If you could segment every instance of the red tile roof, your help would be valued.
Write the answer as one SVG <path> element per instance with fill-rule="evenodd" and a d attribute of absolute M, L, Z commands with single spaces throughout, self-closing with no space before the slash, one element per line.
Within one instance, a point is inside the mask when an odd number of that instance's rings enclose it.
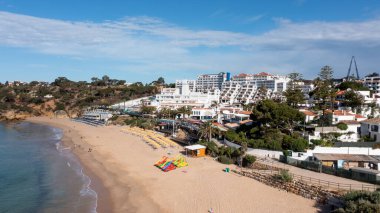
<path fill-rule="evenodd" d="M 356 115 L 349 112 L 350 111 L 340 110 L 334 110 L 334 115 L 337 116 L 353 116 Z M 324 112 L 328 113 L 332 113 L 332 110 L 327 110 Z"/>
<path fill-rule="evenodd" d="M 317 114 L 308 110 L 301 110 L 303 111 L 299 111 L 301 112 L 308 116 L 316 116 Z"/>
<path fill-rule="evenodd" d="M 245 120 L 238 123 L 243 124 L 244 124 L 252 122 L 252 120 Z"/>
<path fill-rule="evenodd" d="M 271 74 L 264 72 L 260 72 L 260 73 L 253 75 L 256 76 L 273 76 Z"/>
<path fill-rule="evenodd" d="M 357 114 L 356 113 L 355 118 L 367 118 L 359 114 Z"/>
<path fill-rule="evenodd" d="M 250 74 L 241 73 L 241 74 L 236 75 L 233 77 L 241 78 L 249 76 L 253 76 Z"/>
<path fill-rule="evenodd" d="M 235 123 L 226 123 L 225 126 L 230 128 L 234 128 L 239 126 L 239 124 Z"/>
<path fill-rule="evenodd" d="M 253 113 L 250 111 L 239 111 L 238 114 L 250 115 Z"/>
<path fill-rule="evenodd" d="M 335 94 L 339 96 L 340 95 L 344 95 L 346 92 L 346 90 L 343 90 L 339 91 Z"/>

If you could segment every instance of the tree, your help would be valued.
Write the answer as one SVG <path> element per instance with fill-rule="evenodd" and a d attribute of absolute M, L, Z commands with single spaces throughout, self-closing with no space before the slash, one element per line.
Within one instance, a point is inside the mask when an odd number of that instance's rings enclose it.
<path fill-rule="evenodd" d="M 141 113 L 144 114 L 152 114 L 156 109 L 155 107 L 151 106 L 142 106 L 140 110 Z"/>
<path fill-rule="evenodd" d="M 332 113 L 329 113 L 321 115 L 317 121 L 318 126 L 330 126 L 332 125 L 333 117 Z"/>
<path fill-rule="evenodd" d="M 295 72 L 288 74 L 288 77 L 290 80 L 289 84 L 290 88 L 294 89 L 299 81 L 301 81 L 303 77 L 302 74 Z"/>
<path fill-rule="evenodd" d="M 248 155 L 248 154 L 244 156 L 243 161 L 243 166 L 248 167 L 249 167 L 256 161 L 256 157 L 252 155 Z"/>
<path fill-rule="evenodd" d="M 181 118 L 184 118 L 186 114 L 187 115 L 190 115 L 192 111 L 190 106 L 183 106 L 177 109 L 177 113 L 181 114 Z"/>
<path fill-rule="evenodd" d="M 65 77 L 59 77 L 55 79 L 53 83 L 52 81 L 52 85 L 62 87 L 69 87 L 72 82 L 73 81 L 71 81 Z"/>
<path fill-rule="evenodd" d="M 264 126 L 279 129 L 288 132 L 293 132 L 294 126 L 305 120 L 304 119 L 305 115 L 297 110 L 289 106 L 284 103 L 278 103 L 268 99 L 269 100 L 263 100 L 257 103 L 253 111 L 252 117 L 255 121 L 259 122 L 261 126 Z"/>
<path fill-rule="evenodd" d="M 164 85 L 165 83 L 165 81 L 163 77 L 159 77 L 157 80 L 157 83 L 160 85 Z"/>
<path fill-rule="evenodd" d="M 296 88 L 292 89 L 293 88 L 289 88 L 284 92 L 284 96 L 286 97 L 286 103 L 290 106 L 294 107 L 295 108 L 300 104 L 304 102 L 304 95 L 302 91 L 300 89 Z"/>
<path fill-rule="evenodd" d="M 350 89 L 357 91 L 368 91 L 369 89 L 370 88 L 366 87 L 361 83 L 354 81 L 347 81 L 340 83 L 337 87 L 337 89 L 341 90 L 345 90 Z"/>
<path fill-rule="evenodd" d="M 160 77 L 156 80 L 151 82 L 151 85 L 157 86 L 161 86 L 165 84 L 165 81 L 163 77 Z"/>
<path fill-rule="evenodd" d="M 327 66 L 322 67 L 318 76 L 323 80 L 321 81 L 331 81 L 333 76 L 333 70 L 330 66 L 326 65 Z"/>
<path fill-rule="evenodd" d="M 320 108 L 322 108 L 324 114 L 324 110 L 328 108 L 327 107 L 328 103 L 330 103 L 331 108 L 334 109 L 334 102 L 336 95 L 336 90 L 333 86 L 332 82 L 333 70 L 330 66 L 325 66 L 321 68 L 321 69 L 317 79 L 314 80 L 315 88 L 313 92 L 313 95 L 316 100 L 317 98 L 317 102 Z"/>
<path fill-rule="evenodd" d="M 376 77 L 380 76 L 379 73 L 375 72 L 373 73 L 372 73 L 368 75 L 364 76 L 367 77 Z"/>
<path fill-rule="evenodd" d="M 352 107 L 350 108 L 355 109 L 363 105 L 364 103 L 363 97 L 354 91 L 352 90 L 347 90 L 345 94 L 344 95 L 344 102 L 345 106 Z"/>
<path fill-rule="evenodd" d="M 378 191 L 371 192 L 361 191 L 351 191 L 344 195 L 343 198 L 344 203 L 344 207 L 339 209 L 335 212 L 349 213 L 354 212 L 380 212 L 380 192 Z"/>
<path fill-rule="evenodd" d="M 100 80 L 100 79 L 96 77 L 92 77 L 91 80 L 93 83 L 94 83 Z"/>
<path fill-rule="evenodd" d="M 204 123 L 203 123 L 200 128 L 199 132 L 200 134 L 200 138 L 202 139 L 206 139 L 207 141 L 211 141 L 212 134 L 213 130 L 213 126 L 211 122 L 209 121 Z"/>
<path fill-rule="evenodd" d="M 167 83 L 165 87 L 168 88 L 175 88 L 175 83 L 169 83 L 168 85 Z"/>
<path fill-rule="evenodd" d="M 105 75 L 102 77 L 102 81 L 107 85 L 109 82 L 110 81 L 110 77 L 106 75 Z"/>

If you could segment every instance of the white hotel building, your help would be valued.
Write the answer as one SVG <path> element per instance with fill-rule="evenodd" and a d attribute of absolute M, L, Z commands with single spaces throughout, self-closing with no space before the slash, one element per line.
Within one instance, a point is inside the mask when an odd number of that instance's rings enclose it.
<path fill-rule="evenodd" d="M 229 76 L 229 73 L 226 73 L 222 72 L 218 74 L 205 74 L 199 75 L 197 79 L 195 84 L 196 88 L 196 92 L 200 92 L 207 93 L 208 91 L 217 89 L 220 90 L 222 89 L 222 84 L 227 80 L 229 80 L 227 76 Z"/>
<path fill-rule="evenodd" d="M 205 93 L 201 92 L 197 92 L 191 91 L 189 85 L 183 80 L 179 88 L 163 88 L 160 94 L 156 95 L 155 100 L 151 105 L 156 106 L 159 108 L 171 108 L 175 109 L 183 106 L 202 107 L 210 107 L 214 102 L 219 103 L 220 91 L 219 89 L 211 90 Z"/>
<path fill-rule="evenodd" d="M 222 72 L 218 74 L 204 74 L 198 76 L 197 80 L 176 80 L 176 88 L 164 88 L 161 92 L 161 94 L 156 95 L 156 99 L 154 104 L 158 107 L 164 107 L 177 108 L 182 106 L 209 107 L 213 102 L 230 104 L 253 103 L 265 97 L 268 98 L 277 98 L 282 97 L 282 92 L 286 90 L 289 80 L 286 76 L 272 75 L 264 72 L 256 74 L 240 74 L 233 77 L 230 81 L 230 73 L 224 73 Z M 266 88 L 261 91 L 260 88 Z"/>
<path fill-rule="evenodd" d="M 373 94 L 378 95 L 380 95 L 380 76 L 377 76 L 373 77 L 365 77 L 364 80 L 364 85 L 370 89 L 373 93 Z"/>
<path fill-rule="evenodd" d="M 280 97 L 282 96 L 282 92 L 286 90 L 288 82 L 291 80 L 285 76 L 273 75 L 263 72 L 256 74 L 240 74 L 233 77 L 231 81 L 227 81 L 223 83 L 222 87 L 221 96 L 221 102 L 224 103 L 234 104 L 235 103 L 246 103 L 244 104 L 252 103 L 264 97 L 271 98 Z M 259 88 L 265 88 L 265 90 L 259 90 Z"/>

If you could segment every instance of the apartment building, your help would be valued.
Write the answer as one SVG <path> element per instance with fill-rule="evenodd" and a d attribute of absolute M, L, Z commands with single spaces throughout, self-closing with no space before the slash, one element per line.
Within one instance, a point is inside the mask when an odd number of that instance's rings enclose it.
<path fill-rule="evenodd" d="M 373 93 L 374 94 L 380 94 L 380 76 L 376 76 L 374 77 L 365 77 L 364 80 L 363 84 L 370 89 Z"/>
<path fill-rule="evenodd" d="M 196 80 L 176 80 L 175 87 L 179 89 L 181 92 L 183 85 L 188 85 L 190 91 L 192 92 L 196 92 Z"/>
<path fill-rule="evenodd" d="M 253 103 L 265 97 L 270 98 L 276 98 L 282 96 L 282 92 L 286 90 L 289 80 L 287 77 L 283 76 L 269 74 L 269 73 L 262 72 L 257 74 L 240 74 L 235 76 L 229 81 L 227 81 L 222 84 L 221 99 L 221 103 L 227 103 L 231 104 L 236 103 Z"/>
<path fill-rule="evenodd" d="M 182 84 L 181 88 L 162 88 L 161 93 L 155 96 L 155 100 L 152 103 L 152 105 L 161 108 L 166 107 L 175 109 L 184 106 L 203 107 L 207 107 L 211 106 L 214 102 L 219 103 L 220 91 L 217 89 L 209 91 L 205 93 L 201 92 L 195 92 L 191 91 L 188 84 Z"/>
<path fill-rule="evenodd" d="M 196 92 L 201 92 L 206 93 L 211 90 L 215 90 L 216 89 L 221 90 L 223 82 L 228 81 L 230 77 L 230 73 L 226 73 L 223 72 L 216 74 L 203 74 L 198 76 L 195 84 L 196 88 Z"/>

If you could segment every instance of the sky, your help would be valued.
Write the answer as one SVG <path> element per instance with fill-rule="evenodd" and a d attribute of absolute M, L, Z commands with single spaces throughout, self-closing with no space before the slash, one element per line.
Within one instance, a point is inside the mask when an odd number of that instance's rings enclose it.
<path fill-rule="evenodd" d="M 160 1 L 152 0 L 35 0 L 31 1 L 19 0 L 0 0 L 0 82 L 16 80 L 27 81 L 37 80 L 50 82 L 61 76 L 74 80 L 88 80 L 105 75 L 130 82 L 151 82 L 161 76 L 168 82 L 173 82 L 177 79 L 196 79 L 197 74 L 229 72 L 233 74 L 266 72 L 283 75 L 298 71 L 307 79 L 314 79 L 323 65 L 330 65 L 333 69 L 336 77 L 344 77 L 347 73 L 351 57 L 355 56 L 361 76 L 375 72 L 380 72 L 379 62 L 380 46 L 380 1 L 376 0 L 229 0 L 193 0 L 189 1 L 171 0 Z"/>

